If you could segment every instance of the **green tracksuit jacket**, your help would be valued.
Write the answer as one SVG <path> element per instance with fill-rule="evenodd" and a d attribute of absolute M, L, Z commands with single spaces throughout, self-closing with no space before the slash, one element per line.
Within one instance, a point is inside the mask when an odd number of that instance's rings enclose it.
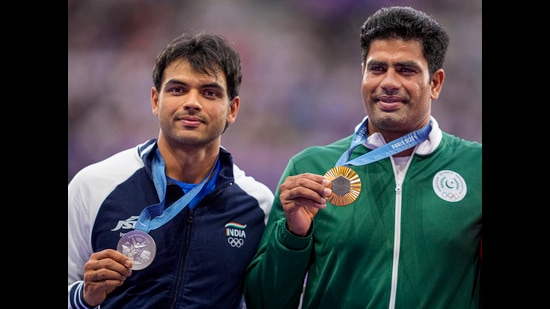
<path fill-rule="evenodd" d="M 467 141 L 441 131 L 436 123 L 430 134 L 432 149 L 426 154 L 415 153 L 402 180 L 396 179 L 391 159 L 387 158 L 362 166 L 350 166 L 360 177 L 361 191 L 356 201 L 347 206 L 337 207 L 327 202 L 327 208 L 320 210 L 314 218 L 311 234 L 305 237 L 295 236 L 286 229 L 284 216 L 277 189 L 271 214 L 258 251 L 248 269 L 245 290 L 247 309 L 288 308 L 342 308 L 481 308 L 481 286 L 482 174 L 482 147 L 480 143 Z M 326 146 L 307 148 L 291 158 L 281 178 L 306 172 L 321 174 L 332 168 L 340 156 L 349 148 L 352 135 Z M 371 150 L 361 144 L 352 153 L 350 160 Z"/>

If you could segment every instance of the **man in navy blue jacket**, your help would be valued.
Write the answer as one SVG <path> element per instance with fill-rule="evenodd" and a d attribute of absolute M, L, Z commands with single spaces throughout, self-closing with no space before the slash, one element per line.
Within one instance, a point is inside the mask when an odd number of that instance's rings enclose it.
<path fill-rule="evenodd" d="M 151 90 L 152 113 L 158 117 L 160 128 L 158 138 L 148 140 L 133 148 L 122 151 L 104 160 L 86 167 L 76 174 L 68 186 L 68 308 L 239 308 L 244 305 L 242 299 L 245 271 L 256 251 L 273 201 L 273 194 L 268 187 L 249 176 L 233 163 L 232 155 L 221 145 L 221 134 L 235 121 L 240 105 L 239 89 L 242 79 L 242 70 L 239 54 L 222 36 L 200 33 L 195 35 L 184 34 L 176 38 L 158 55 L 153 71 L 153 86 Z"/>

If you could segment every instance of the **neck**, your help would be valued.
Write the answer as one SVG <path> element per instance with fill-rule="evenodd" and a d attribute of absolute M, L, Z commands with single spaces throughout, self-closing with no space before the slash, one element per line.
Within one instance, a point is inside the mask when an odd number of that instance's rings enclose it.
<path fill-rule="evenodd" d="M 419 137 L 417 134 L 406 137 L 408 135 L 420 129 L 421 128 L 410 131 L 403 132 L 391 131 L 385 131 L 375 127 L 369 122 L 368 127 L 368 135 L 370 136 L 377 133 L 381 136 L 385 143 L 388 144 L 393 142 L 399 139 L 403 138 L 403 141 L 398 142 L 400 144 L 406 141 L 408 142 L 415 141 L 409 138 L 419 139 Z M 409 148 L 402 151 L 391 156 L 398 157 L 404 157 L 411 156 L 415 150 L 415 146 L 409 144 Z M 416 140 L 415 145 L 422 141 Z M 422 131 L 422 135 L 426 134 L 426 132 Z"/>
<path fill-rule="evenodd" d="M 411 147 L 411 148 L 405 150 L 401 152 L 394 155 L 392 156 L 397 157 L 404 157 L 412 155 L 414 151 L 415 147 Z"/>
<path fill-rule="evenodd" d="M 165 172 L 167 176 L 182 182 L 196 184 L 201 182 L 209 173 L 215 164 L 219 154 L 219 146 L 214 149 L 213 147 L 208 148 L 175 148 L 165 147 L 159 142 L 159 150 L 165 163 Z"/>

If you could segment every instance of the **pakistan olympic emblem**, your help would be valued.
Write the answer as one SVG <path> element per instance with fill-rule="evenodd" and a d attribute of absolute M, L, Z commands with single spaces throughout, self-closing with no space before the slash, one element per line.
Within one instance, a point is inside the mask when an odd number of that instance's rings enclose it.
<path fill-rule="evenodd" d="M 463 199 L 467 192 L 467 188 L 466 183 L 462 176 L 455 172 L 450 170 L 445 170 L 437 172 L 433 179 L 433 189 L 437 196 L 446 201 L 451 202 L 457 202 Z"/>

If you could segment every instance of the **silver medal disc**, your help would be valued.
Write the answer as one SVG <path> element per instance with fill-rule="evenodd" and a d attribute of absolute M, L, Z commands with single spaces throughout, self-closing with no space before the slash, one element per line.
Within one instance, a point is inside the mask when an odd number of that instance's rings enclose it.
<path fill-rule="evenodd" d="M 130 258 L 134 262 L 132 269 L 135 270 L 140 270 L 145 268 L 151 264 L 154 259 L 156 252 L 156 245 L 152 237 L 146 232 L 138 230 L 133 230 L 123 235 L 119 241 L 116 249 Z"/>

